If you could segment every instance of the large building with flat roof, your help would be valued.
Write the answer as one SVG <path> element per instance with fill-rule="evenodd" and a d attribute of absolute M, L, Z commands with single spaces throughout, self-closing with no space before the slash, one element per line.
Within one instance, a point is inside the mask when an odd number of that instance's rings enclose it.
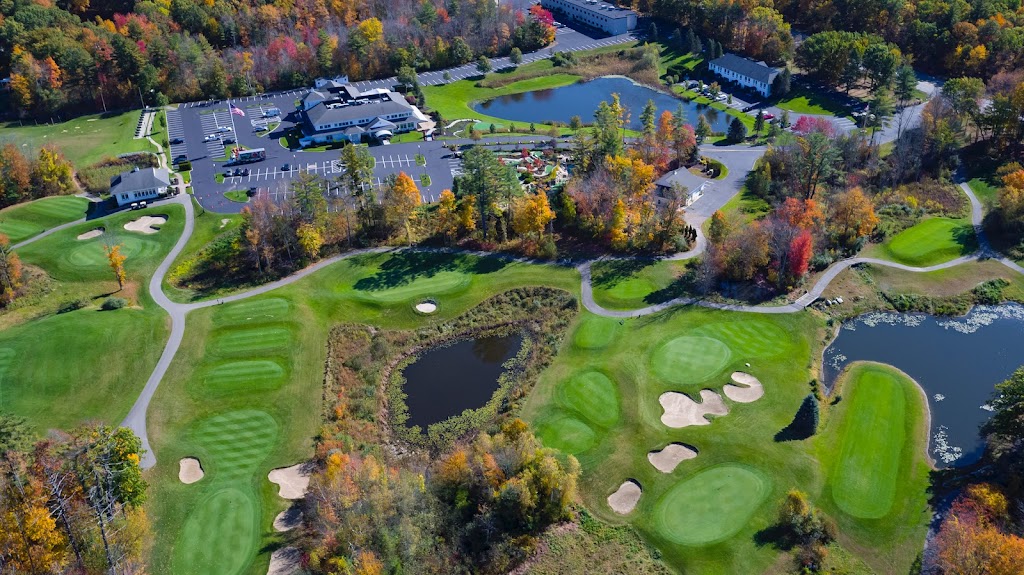
<path fill-rule="evenodd" d="M 373 89 L 363 92 L 348 83 L 337 80 L 318 80 L 315 87 L 302 98 L 299 109 L 302 119 L 302 135 L 298 142 L 304 147 L 319 144 L 347 141 L 357 143 L 368 140 L 386 141 L 395 134 L 417 130 L 427 131 L 434 127 L 434 123 L 415 106 L 411 105 L 401 94 L 385 89 Z"/>
<path fill-rule="evenodd" d="M 637 14 L 632 10 L 618 7 L 605 1 L 597 0 L 541 0 L 542 7 L 557 13 L 561 16 L 561 19 L 568 23 L 581 23 L 600 30 L 612 35 L 624 34 L 636 28 L 637 24 Z"/>

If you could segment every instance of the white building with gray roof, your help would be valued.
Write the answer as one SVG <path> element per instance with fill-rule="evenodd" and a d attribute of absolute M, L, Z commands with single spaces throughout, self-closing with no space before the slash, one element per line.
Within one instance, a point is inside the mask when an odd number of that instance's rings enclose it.
<path fill-rule="evenodd" d="M 137 201 L 154 199 L 164 194 L 170 184 L 169 171 L 165 168 L 147 168 L 143 169 L 135 168 L 133 170 L 119 174 L 111 178 L 110 185 L 110 195 L 115 198 L 120 207 Z"/>
<path fill-rule="evenodd" d="M 775 68 L 768 66 L 763 62 L 750 60 L 728 52 L 721 57 L 708 62 L 709 71 L 725 79 L 736 83 L 742 86 L 751 88 L 766 97 L 770 97 L 773 82 L 780 71 Z"/>
<path fill-rule="evenodd" d="M 302 135 L 298 142 L 304 147 L 319 144 L 346 141 L 357 143 L 367 140 L 386 141 L 395 134 L 417 130 L 425 131 L 434 127 L 434 123 L 417 108 L 408 102 L 402 94 L 386 89 L 374 89 L 362 92 L 350 84 L 333 80 L 318 80 L 315 87 L 304 96 L 299 107 L 302 118 Z"/>

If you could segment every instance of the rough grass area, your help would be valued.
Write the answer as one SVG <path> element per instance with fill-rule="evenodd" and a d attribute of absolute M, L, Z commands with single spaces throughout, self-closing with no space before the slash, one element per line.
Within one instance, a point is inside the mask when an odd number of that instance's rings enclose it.
<path fill-rule="evenodd" d="M 56 145 L 77 168 L 94 164 L 104 158 L 127 153 L 144 151 L 157 152 L 147 139 L 134 140 L 134 135 L 141 113 L 138 109 L 129 112 L 103 114 L 79 117 L 64 123 L 32 125 L 27 124 L 19 126 L 18 122 L 8 122 L 0 131 L 0 141 L 11 141 L 24 150 L 34 150 L 48 144 Z"/>
<path fill-rule="evenodd" d="M 827 430 L 816 439 L 817 452 L 826 474 L 826 485 L 819 503 L 839 524 L 841 542 L 856 541 L 856 545 L 873 551 L 860 557 L 878 572 L 906 573 L 919 551 L 929 515 L 927 503 L 928 467 L 925 451 L 927 447 L 927 406 L 922 393 L 913 381 L 897 370 L 880 364 L 860 363 L 850 368 L 841 378 L 837 391 L 844 399 L 829 411 Z"/>
<path fill-rule="evenodd" d="M 157 157 L 151 154 L 136 154 L 122 158 L 106 158 L 88 167 L 80 168 L 77 172 L 77 176 L 87 192 L 98 195 L 109 192 L 111 178 L 123 172 L 129 171 L 134 167 L 142 168 L 155 167 L 159 165 Z"/>
<path fill-rule="evenodd" d="M 977 241 L 973 227 L 970 222 L 960 219 L 938 217 L 927 219 L 899 233 L 881 246 L 881 251 L 886 257 L 901 263 L 917 266 L 929 266 L 972 253 L 977 250 Z"/>
<path fill-rule="evenodd" d="M 39 199 L 34 201 L 9 207 L 0 211 L 0 233 L 7 235 L 12 244 L 18 243 L 39 234 L 50 228 L 85 217 L 86 210 L 89 203 L 86 199 L 74 196 L 59 196 Z"/>
<path fill-rule="evenodd" d="M 596 302 L 606 309 L 624 310 L 635 309 L 662 302 L 684 295 L 687 291 L 686 275 L 694 261 L 688 260 L 679 261 L 669 260 L 652 261 L 636 260 L 608 260 L 593 263 L 592 268 L 593 295 Z"/>

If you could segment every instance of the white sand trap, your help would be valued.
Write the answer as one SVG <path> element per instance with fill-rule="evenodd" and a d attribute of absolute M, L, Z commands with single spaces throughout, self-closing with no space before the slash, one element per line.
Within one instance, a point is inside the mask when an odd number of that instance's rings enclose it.
<path fill-rule="evenodd" d="M 167 222 L 167 218 L 163 216 L 143 216 L 138 219 L 127 223 L 123 226 L 126 230 L 138 232 L 146 234 L 154 234 L 160 230 L 151 226 L 155 225 L 159 226 L 164 224 Z"/>
<path fill-rule="evenodd" d="M 698 403 L 685 394 L 677 392 L 666 392 L 659 397 L 659 401 L 665 411 L 661 418 L 662 422 L 668 427 L 677 428 L 700 425 L 709 425 L 710 421 L 706 419 L 705 415 L 728 415 L 728 409 L 720 395 L 713 391 L 706 389 L 700 391 L 701 402 Z"/>
<path fill-rule="evenodd" d="M 663 449 L 659 451 L 652 451 L 648 453 L 648 458 L 652 465 L 662 473 L 671 473 L 682 461 L 695 458 L 698 454 L 696 450 L 690 447 L 680 443 L 671 443 Z"/>
<path fill-rule="evenodd" d="M 617 491 L 610 495 L 607 499 L 608 505 L 617 513 L 624 515 L 630 513 L 635 507 L 642 493 L 642 488 L 635 480 L 627 480 L 621 484 Z"/>
<path fill-rule="evenodd" d="M 184 457 L 179 462 L 179 480 L 185 484 L 192 484 L 197 482 L 203 478 L 205 474 L 198 459 L 190 457 Z"/>
<path fill-rule="evenodd" d="M 299 572 L 301 567 L 301 552 L 295 547 L 284 547 L 273 551 L 271 557 L 267 575 L 291 575 Z"/>
<path fill-rule="evenodd" d="M 764 396 L 764 390 L 762 385 L 757 378 L 747 373 L 741 372 L 732 372 L 731 378 L 737 385 L 728 384 L 724 386 L 724 393 L 727 398 L 733 401 L 741 403 L 748 403 L 756 401 Z"/>
<path fill-rule="evenodd" d="M 438 306 L 433 302 L 428 301 L 424 301 L 416 305 L 415 308 L 418 312 L 426 314 L 430 314 L 435 312 Z"/>
<path fill-rule="evenodd" d="M 273 523 L 274 529 L 279 532 L 284 532 L 294 529 L 300 525 L 302 520 L 303 515 L 301 509 L 297 506 L 293 506 L 282 512 L 277 515 Z"/>
<path fill-rule="evenodd" d="M 305 495 L 313 469 L 313 465 L 309 463 L 301 463 L 288 467 L 275 469 L 269 472 L 268 479 L 279 486 L 279 496 L 286 499 L 301 499 Z"/>
<path fill-rule="evenodd" d="M 87 240 L 95 238 L 100 236 L 104 233 L 105 229 L 101 227 L 86 232 L 78 235 L 76 240 Z"/>

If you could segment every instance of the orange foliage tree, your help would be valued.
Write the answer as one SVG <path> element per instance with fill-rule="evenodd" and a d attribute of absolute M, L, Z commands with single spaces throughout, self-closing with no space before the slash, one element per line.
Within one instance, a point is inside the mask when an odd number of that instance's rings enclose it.
<path fill-rule="evenodd" d="M 121 253 L 122 244 L 112 245 L 104 244 L 103 248 L 108 261 L 109 266 L 113 272 L 118 283 L 119 290 L 123 288 L 126 281 L 126 274 L 124 266 L 127 256 Z"/>

